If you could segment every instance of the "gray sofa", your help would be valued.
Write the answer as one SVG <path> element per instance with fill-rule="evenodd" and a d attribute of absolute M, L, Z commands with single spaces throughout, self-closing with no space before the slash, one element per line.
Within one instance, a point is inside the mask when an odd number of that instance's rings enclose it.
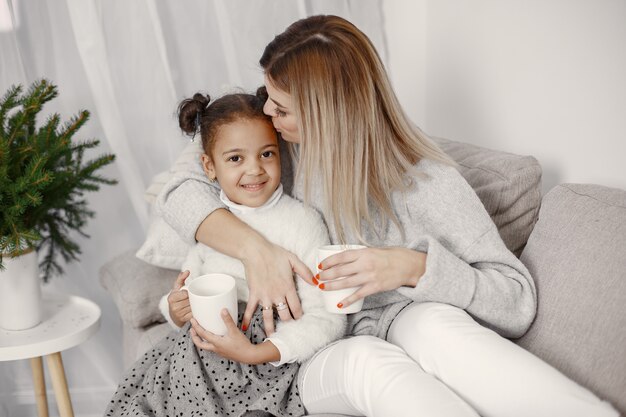
<path fill-rule="evenodd" d="M 496 151 L 437 138 L 439 144 L 458 164 L 458 169 L 475 190 L 496 224 L 505 243 L 528 267 L 536 283 L 539 303 L 537 316 L 528 333 L 515 342 L 552 365 L 571 378 L 613 404 L 622 414 L 626 414 L 626 261 L 626 191 L 596 185 L 568 184 L 558 185 L 541 198 L 541 168 L 535 158 Z M 131 250 L 106 263 L 100 270 L 100 281 L 111 295 L 119 310 L 123 325 L 124 360 L 126 367 L 170 330 L 157 308 L 158 301 L 171 287 L 178 272 L 149 265 L 133 256 L 136 250 Z"/>

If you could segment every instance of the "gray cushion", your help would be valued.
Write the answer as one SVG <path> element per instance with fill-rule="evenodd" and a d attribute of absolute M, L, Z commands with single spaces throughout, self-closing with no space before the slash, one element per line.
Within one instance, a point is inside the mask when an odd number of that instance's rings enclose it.
<path fill-rule="evenodd" d="M 124 253 L 103 265 L 99 271 L 101 285 L 111 294 L 124 322 L 133 327 L 142 327 L 157 322 L 165 321 L 158 309 L 158 302 L 163 295 L 169 292 L 179 272 L 154 266 L 139 260 L 135 255 L 136 249 Z"/>
<path fill-rule="evenodd" d="M 531 156 L 522 156 L 493 150 L 440 138 L 432 139 L 451 157 L 457 162 L 459 171 L 476 192 L 491 217 L 496 225 L 505 244 L 516 256 L 520 255 L 535 223 L 541 200 L 541 168 L 537 160 Z"/>
<path fill-rule="evenodd" d="M 529 331 L 518 343 L 557 368 L 565 374 L 614 404 L 622 413 L 626 412 L 626 191 L 593 185 L 564 184 L 553 189 L 544 197 L 536 226 L 521 257 L 522 262 L 528 267 L 536 282 L 538 294 L 538 312 L 535 322 Z"/>

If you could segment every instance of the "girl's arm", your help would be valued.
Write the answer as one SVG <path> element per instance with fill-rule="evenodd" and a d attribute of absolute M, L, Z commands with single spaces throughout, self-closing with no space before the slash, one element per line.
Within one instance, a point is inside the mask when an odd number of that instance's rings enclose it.
<path fill-rule="evenodd" d="M 212 351 L 227 359 L 242 363 L 251 364 L 258 364 L 277 361 L 280 360 L 280 353 L 273 343 L 268 341 L 255 345 L 239 330 L 226 309 L 222 310 L 222 317 L 227 329 L 227 334 L 224 336 L 218 336 L 208 332 L 199 325 L 195 319 L 191 319 L 192 327 L 190 331 L 191 336 L 194 343 L 197 347 L 205 350 Z"/>
<path fill-rule="evenodd" d="M 325 346 L 345 335 L 347 316 L 328 312 L 325 308 L 322 291 L 317 287 L 309 285 L 301 279 L 297 279 L 298 294 L 302 302 L 303 314 L 299 320 L 282 320 L 278 323 L 276 333 L 269 336 L 268 340 L 272 342 L 280 352 L 280 360 L 271 364 L 278 366 L 286 363 L 295 362 L 302 363 Z M 295 253 L 311 267 L 315 267 L 317 254 L 317 249 L 330 243 L 327 229 L 320 215 L 311 208 L 304 207 L 301 203 L 291 199 L 278 218 L 288 223 L 292 238 L 285 241 L 284 245 Z M 298 219 L 292 223 L 287 222 L 287 218 Z"/>
<path fill-rule="evenodd" d="M 200 348 L 213 351 L 224 357 L 246 363 L 271 362 L 274 366 L 296 361 L 302 362 L 309 358 L 316 352 L 333 341 L 342 337 L 345 333 L 346 316 L 327 312 L 324 307 L 321 291 L 316 287 L 310 285 L 300 278 L 296 278 L 299 295 L 304 313 L 300 319 L 292 320 L 288 317 L 283 317 L 286 310 L 277 311 L 281 317 L 276 333 L 268 334 L 268 339 L 257 345 L 251 345 L 248 339 L 235 328 L 222 338 L 213 337 L 198 326 L 193 324 L 195 336 L 194 343 Z M 320 216 L 312 209 L 307 209 L 299 202 L 284 196 L 278 206 L 256 223 L 273 241 L 290 249 L 311 266 L 315 264 L 316 249 L 329 243 L 328 233 Z M 225 321 L 231 322 L 229 315 Z M 274 314 L 271 308 L 267 313 Z"/>
<path fill-rule="evenodd" d="M 216 336 L 202 328 L 195 320 L 191 319 L 192 326 L 191 335 L 195 345 L 199 348 L 215 352 L 225 358 L 244 363 L 252 364 L 265 363 L 269 362 L 276 366 L 296 361 L 301 363 L 328 344 L 344 336 L 346 324 L 346 316 L 327 312 L 324 307 L 321 291 L 299 279 L 298 286 L 304 312 L 303 316 L 297 320 L 279 321 L 278 330 L 262 343 L 255 345 L 237 328 L 229 314 L 221 315 L 227 327 L 227 334 L 223 336 Z"/>
<path fill-rule="evenodd" d="M 324 347 L 334 341 L 339 339 L 345 335 L 347 316 L 328 312 L 325 308 L 321 290 L 311 286 L 300 280 L 298 287 L 304 313 L 300 320 L 282 321 L 278 323 L 277 331 L 266 340 L 272 342 L 280 353 L 279 360 L 272 361 L 272 365 L 279 366 L 285 363 L 297 362 L 301 363 L 307 360 Z"/>

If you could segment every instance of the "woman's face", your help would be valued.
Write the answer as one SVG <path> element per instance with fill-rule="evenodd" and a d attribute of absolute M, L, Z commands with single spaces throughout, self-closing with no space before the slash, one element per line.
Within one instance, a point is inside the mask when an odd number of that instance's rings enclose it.
<path fill-rule="evenodd" d="M 274 86 L 269 78 L 265 75 L 265 84 L 269 97 L 264 106 L 263 110 L 265 114 L 271 117 L 274 127 L 281 135 L 284 140 L 294 143 L 300 143 L 301 138 L 294 109 L 290 95 L 278 89 Z"/>

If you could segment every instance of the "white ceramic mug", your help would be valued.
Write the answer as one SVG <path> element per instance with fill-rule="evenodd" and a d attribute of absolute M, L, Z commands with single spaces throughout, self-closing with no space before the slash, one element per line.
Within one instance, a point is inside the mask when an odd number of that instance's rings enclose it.
<path fill-rule="evenodd" d="M 337 304 L 358 290 L 361 287 L 351 287 L 343 289 L 331 291 L 332 290 L 322 290 L 326 310 L 332 313 L 343 314 L 348 314 L 355 313 L 361 310 L 363 305 L 363 298 L 347 307 L 339 308 Z M 330 256 L 347 250 L 362 249 L 367 247 L 360 245 L 328 245 L 317 248 L 317 266 L 321 263 L 323 267 L 323 261 Z M 340 277 L 336 280 L 344 279 Z M 318 268 L 318 274 L 320 271 Z"/>
<path fill-rule="evenodd" d="M 185 283 L 181 290 L 187 290 L 193 316 L 202 327 L 214 334 L 222 336 L 228 332 L 221 316 L 221 312 L 225 307 L 230 314 L 234 322 L 237 323 L 238 311 L 236 283 L 234 278 L 229 275 L 218 273 L 212 273 L 199 276 Z"/>

